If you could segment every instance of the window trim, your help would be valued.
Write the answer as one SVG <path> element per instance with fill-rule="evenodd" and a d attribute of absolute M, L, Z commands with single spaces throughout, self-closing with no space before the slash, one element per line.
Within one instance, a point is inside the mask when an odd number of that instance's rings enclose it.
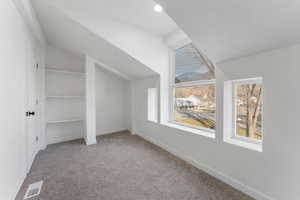
<path fill-rule="evenodd" d="M 173 87 L 189 87 L 203 85 L 207 85 L 216 84 L 216 80 L 214 79 L 210 79 L 212 80 L 207 80 L 193 81 L 185 82 L 175 83 L 174 82 Z M 175 77 L 174 78 L 175 80 Z"/>
<path fill-rule="evenodd" d="M 233 129 L 231 138 L 239 140 L 244 141 L 251 143 L 257 144 L 261 144 L 263 140 L 263 134 L 262 135 L 262 139 L 260 140 L 252 138 L 242 137 L 244 136 L 238 136 L 236 132 L 237 124 L 236 126 L 237 116 L 237 106 L 236 102 L 237 96 L 237 88 L 239 85 L 250 84 L 261 84 L 263 89 L 263 85 L 262 78 L 260 77 L 256 78 L 243 79 L 233 80 L 232 83 L 232 95 L 233 101 L 232 99 L 233 104 L 232 111 L 232 123 Z M 263 119 L 263 106 L 262 104 L 262 106 L 262 111 L 261 115 Z M 263 126 L 264 125 L 262 124 L 262 134 L 263 132 Z M 262 98 L 263 96 L 263 91 L 262 93 Z M 263 123 L 263 120 L 262 121 L 262 122 Z"/>
<path fill-rule="evenodd" d="M 194 133 L 196 133 L 195 132 L 200 135 L 206 136 L 211 138 L 215 138 L 215 136 L 216 130 L 208 129 L 210 128 L 201 127 L 190 125 L 184 123 L 176 122 L 174 119 L 174 112 L 175 112 L 174 108 L 175 92 L 175 88 L 180 87 L 187 87 L 203 85 L 207 85 L 214 84 L 215 86 L 215 96 L 217 91 L 217 86 L 216 81 L 215 79 L 209 80 L 189 81 L 185 82 L 175 83 L 175 55 L 174 51 L 190 44 L 192 43 L 188 43 L 170 50 L 170 56 L 169 54 L 170 59 L 169 66 L 169 99 L 168 103 L 169 105 L 169 111 L 167 123 L 166 125 L 171 124 L 171 126 L 176 128 L 182 126 L 183 128 L 181 129 L 187 130 L 192 129 L 195 131 L 189 131 Z M 216 110 L 215 116 L 217 116 L 217 108 Z M 217 107 L 216 101 L 215 99 L 215 103 L 216 107 Z"/>
<path fill-rule="evenodd" d="M 147 121 L 155 123 L 158 123 L 158 89 L 156 88 L 147 88 Z M 149 110 L 152 110 L 152 113 L 150 114 Z M 150 94 L 153 95 L 155 96 L 150 96 Z M 153 92 L 154 90 L 154 94 Z M 152 118 L 153 116 L 153 120 Z"/>
<path fill-rule="evenodd" d="M 165 122 L 167 123 L 163 123 L 162 125 L 176 129 L 180 129 L 179 130 L 194 134 L 203 136 L 214 139 L 216 138 L 215 135 L 216 134 L 213 134 L 207 131 L 203 131 L 198 129 L 188 127 L 180 124 L 180 125 L 173 122 Z"/>
<path fill-rule="evenodd" d="M 259 140 L 236 135 L 236 115 L 237 111 L 236 98 L 236 88 L 237 84 L 245 84 L 258 83 L 262 84 L 263 89 L 264 88 L 263 81 L 262 77 L 254 77 L 256 78 L 251 78 L 232 80 L 224 81 L 224 85 L 223 108 L 223 141 L 227 143 L 228 143 L 260 152 L 262 152 L 263 140 L 263 133 L 262 136 L 262 140 Z M 262 106 L 262 134 L 263 132 L 263 107 L 265 106 Z M 262 98 L 265 98 L 263 97 L 264 92 L 262 94 Z"/>

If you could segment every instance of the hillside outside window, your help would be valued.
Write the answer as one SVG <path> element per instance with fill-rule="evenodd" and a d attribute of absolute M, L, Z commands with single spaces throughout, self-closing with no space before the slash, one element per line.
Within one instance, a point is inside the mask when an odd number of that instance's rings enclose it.
<path fill-rule="evenodd" d="M 215 71 L 214 65 L 202 54 L 199 51 L 193 44 L 189 44 L 181 48 L 175 50 L 173 62 L 172 76 L 171 91 L 170 90 L 172 102 L 171 104 L 170 121 L 177 124 L 210 132 L 214 132 L 216 124 L 215 116 L 216 110 Z"/>

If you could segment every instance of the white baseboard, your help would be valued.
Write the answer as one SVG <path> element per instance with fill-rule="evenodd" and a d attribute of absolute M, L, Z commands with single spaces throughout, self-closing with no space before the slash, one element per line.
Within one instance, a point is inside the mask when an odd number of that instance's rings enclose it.
<path fill-rule="evenodd" d="M 127 131 L 132 135 L 139 135 L 135 133 L 130 130 Z"/>
<path fill-rule="evenodd" d="M 97 132 L 96 135 L 97 136 L 107 135 L 121 132 L 125 132 L 128 131 L 125 127 L 124 129 L 120 129 L 112 130 L 104 132 Z"/>
<path fill-rule="evenodd" d="M 84 137 L 85 144 L 88 146 L 92 145 L 97 144 L 97 140 L 96 139 L 89 141 L 91 140 L 87 141 Z"/>
<path fill-rule="evenodd" d="M 152 143 L 160 147 L 179 158 L 189 163 L 195 167 L 226 183 L 231 186 L 244 193 L 252 197 L 257 200 L 275 200 L 275 199 L 268 196 L 263 193 L 236 180 L 214 169 L 210 168 L 210 167 L 199 162 L 181 152 L 178 151 L 165 144 L 155 140 L 148 136 L 147 136 L 139 134 L 137 135 Z"/>

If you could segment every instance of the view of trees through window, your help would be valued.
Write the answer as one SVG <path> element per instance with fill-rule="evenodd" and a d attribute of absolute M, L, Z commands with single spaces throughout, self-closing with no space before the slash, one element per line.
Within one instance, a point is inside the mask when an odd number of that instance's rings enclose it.
<path fill-rule="evenodd" d="M 215 130 L 215 112 L 216 108 L 215 99 L 215 80 L 214 65 L 205 57 L 191 44 L 190 44 L 175 51 L 175 78 L 174 97 L 175 95 L 174 104 L 174 121 L 182 124 Z"/>
<path fill-rule="evenodd" d="M 240 84 L 236 85 L 236 111 L 237 109 L 236 116 L 236 135 L 261 140 L 262 138 L 262 85 L 258 83 L 253 84 Z"/>

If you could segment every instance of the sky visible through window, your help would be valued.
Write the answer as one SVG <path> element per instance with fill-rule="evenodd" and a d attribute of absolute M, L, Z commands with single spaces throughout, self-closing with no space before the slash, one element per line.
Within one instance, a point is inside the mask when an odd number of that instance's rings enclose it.
<path fill-rule="evenodd" d="M 214 75 L 214 68 L 210 69 L 205 62 L 203 58 L 204 58 L 196 48 L 191 44 L 176 50 L 175 53 L 175 81 L 176 83 L 183 82 L 193 81 L 204 80 L 210 80 L 215 78 Z"/>

